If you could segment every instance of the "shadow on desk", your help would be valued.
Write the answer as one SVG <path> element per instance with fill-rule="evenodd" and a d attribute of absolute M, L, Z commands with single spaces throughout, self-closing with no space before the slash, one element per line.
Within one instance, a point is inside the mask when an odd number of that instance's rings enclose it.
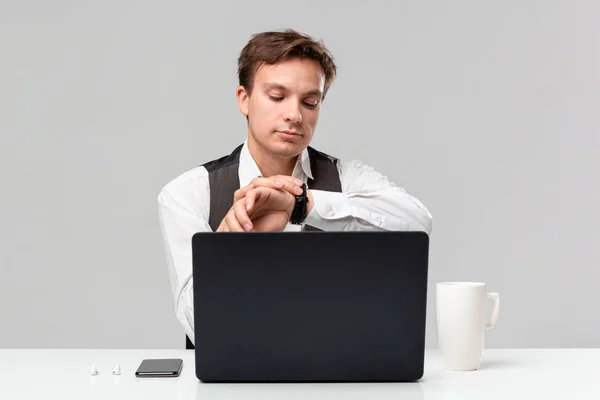
<path fill-rule="evenodd" d="M 278 400 L 296 399 L 300 400 L 313 399 L 317 400 L 324 399 L 330 400 L 339 399 L 349 400 L 354 399 L 382 399 L 397 400 L 401 399 L 412 400 L 420 400 L 424 399 L 422 386 L 420 382 L 403 383 L 316 383 L 304 384 L 296 383 L 274 384 L 254 384 L 242 383 L 234 384 L 206 383 L 198 382 L 196 389 L 196 400 L 219 400 L 245 398 L 243 399 Z"/>

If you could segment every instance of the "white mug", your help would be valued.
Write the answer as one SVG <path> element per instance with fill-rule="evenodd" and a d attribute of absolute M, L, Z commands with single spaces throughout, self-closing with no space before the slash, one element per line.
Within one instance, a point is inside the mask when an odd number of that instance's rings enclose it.
<path fill-rule="evenodd" d="M 495 325 L 499 310 L 499 293 L 487 293 L 486 284 L 477 282 L 443 282 L 437 284 L 436 297 L 436 317 L 438 342 L 443 358 L 444 369 L 462 371 L 475 370 L 479 368 L 482 357 L 486 330 L 492 329 Z M 487 299 L 493 300 L 493 306 L 490 318 L 487 317 Z"/>

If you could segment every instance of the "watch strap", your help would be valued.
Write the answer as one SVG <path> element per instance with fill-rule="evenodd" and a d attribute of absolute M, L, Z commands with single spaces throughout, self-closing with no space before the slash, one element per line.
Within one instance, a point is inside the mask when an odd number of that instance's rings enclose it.
<path fill-rule="evenodd" d="M 302 189 L 303 191 L 301 195 L 295 196 L 295 203 L 294 208 L 291 215 L 290 222 L 293 224 L 302 224 L 306 218 L 306 212 L 308 200 L 307 192 L 307 188 L 306 184 L 302 184 Z"/>

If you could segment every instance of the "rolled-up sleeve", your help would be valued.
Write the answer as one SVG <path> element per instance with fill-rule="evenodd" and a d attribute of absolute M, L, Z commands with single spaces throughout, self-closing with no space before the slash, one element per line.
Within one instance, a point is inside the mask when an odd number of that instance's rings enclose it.
<path fill-rule="evenodd" d="M 307 217 L 304 223 L 326 231 L 382 230 L 393 231 L 423 231 L 431 234 L 433 226 L 433 220 L 432 216 L 425 206 L 417 199 L 393 183 L 384 175 L 378 172 L 371 167 L 359 161 L 353 161 L 345 163 L 340 163 L 338 167 L 342 189 L 342 193 L 317 190 L 311 190 L 314 201 L 313 208 Z"/>

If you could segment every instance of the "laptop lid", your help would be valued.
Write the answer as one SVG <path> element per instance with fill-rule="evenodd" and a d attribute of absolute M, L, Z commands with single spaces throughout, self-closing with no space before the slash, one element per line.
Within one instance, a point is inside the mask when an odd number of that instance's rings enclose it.
<path fill-rule="evenodd" d="M 424 360 L 429 236 L 423 232 L 277 232 L 255 233 L 203 233 L 196 233 L 192 239 L 193 257 L 196 375 L 203 382 L 316 382 L 357 381 L 415 381 L 422 377 Z"/>

